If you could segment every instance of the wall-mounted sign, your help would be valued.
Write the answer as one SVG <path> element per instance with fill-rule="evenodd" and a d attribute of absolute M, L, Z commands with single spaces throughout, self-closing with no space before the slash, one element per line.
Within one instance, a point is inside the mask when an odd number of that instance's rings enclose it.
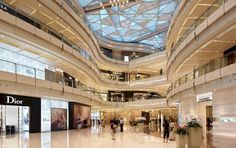
<path fill-rule="evenodd" d="M 197 102 L 201 102 L 210 101 L 212 100 L 212 92 L 208 92 L 210 93 L 206 93 L 198 95 L 197 95 L 196 99 L 197 97 Z"/>
<path fill-rule="evenodd" d="M 8 96 L 6 97 L 7 99 L 6 104 L 14 104 L 18 105 L 21 104 L 22 105 L 23 104 L 23 100 L 18 100 L 12 96 Z"/>

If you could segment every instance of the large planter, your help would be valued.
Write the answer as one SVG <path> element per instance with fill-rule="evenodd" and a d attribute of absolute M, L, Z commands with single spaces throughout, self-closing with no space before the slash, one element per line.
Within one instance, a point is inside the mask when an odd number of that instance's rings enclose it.
<path fill-rule="evenodd" d="M 139 132 L 143 132 L 144 127 L 144 123 L 137 123 L 138 130 Z"/>
<path fill-rule="evenodd" d="M 197 128 L 192 127 L 190 128 L 188 128 L 188 147 L 191 148 L 200 148 L 202 143 L 203 132 L 201 127 L 195 127 Z"/>
<path fill-rule="evenodd" d="M 183 135 L 176 134 L 175 138 L 176 136 L 176 140 L 177 148 L 185 148 L 185 146 L 187 143 L 187 134 Z M 190 146 L 189 148 L 191 148 Z"/>
<path fill-rule="evenodd" d="M 155 125 L 156 127 L 155 122 L 156 121 L 151 121 L 150 124 L 150 131 L 155 131 Z"/>

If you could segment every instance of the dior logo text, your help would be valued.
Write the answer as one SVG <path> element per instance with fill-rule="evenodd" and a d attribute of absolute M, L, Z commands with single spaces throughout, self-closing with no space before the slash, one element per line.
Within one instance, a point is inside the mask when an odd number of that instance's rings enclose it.
<path fill-rule="evenodd" d="M 22 104 L 24 102 L 22 100 L 18 100 L 15 98 L 11 96 L 7 96 L 7 102 L 5 103 L 10 104 Z"/>

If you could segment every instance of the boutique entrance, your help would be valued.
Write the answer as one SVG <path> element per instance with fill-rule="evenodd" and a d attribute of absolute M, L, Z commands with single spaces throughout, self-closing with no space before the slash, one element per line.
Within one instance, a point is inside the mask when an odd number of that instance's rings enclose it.
<path fill-rule="evenodd" d="M 20 106 L 4 105 L 0 105 L 0 133 L 3 134 L 8 134 L 6 135 L 18 133 L 29 132 L 30 118 L 29 114 L 30 108 L 27 106 Z"/>

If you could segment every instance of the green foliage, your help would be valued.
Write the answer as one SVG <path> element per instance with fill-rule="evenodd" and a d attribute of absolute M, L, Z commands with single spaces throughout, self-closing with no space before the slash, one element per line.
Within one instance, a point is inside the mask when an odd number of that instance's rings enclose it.
<path fill-rule="evenodd" d="M 195 119 L 193 119 L 187 123 L 187 127 L 189 128 L 194 127 L 192 128 L 197 128 L 202 127 L 199 122 Z"/>
<path fill-rule="evenodd" d="M 185 127 L 178 127 L 176 131 L 174 132 L 179 135 L 184 135 L 188 134 L 187 128 Z"/>

